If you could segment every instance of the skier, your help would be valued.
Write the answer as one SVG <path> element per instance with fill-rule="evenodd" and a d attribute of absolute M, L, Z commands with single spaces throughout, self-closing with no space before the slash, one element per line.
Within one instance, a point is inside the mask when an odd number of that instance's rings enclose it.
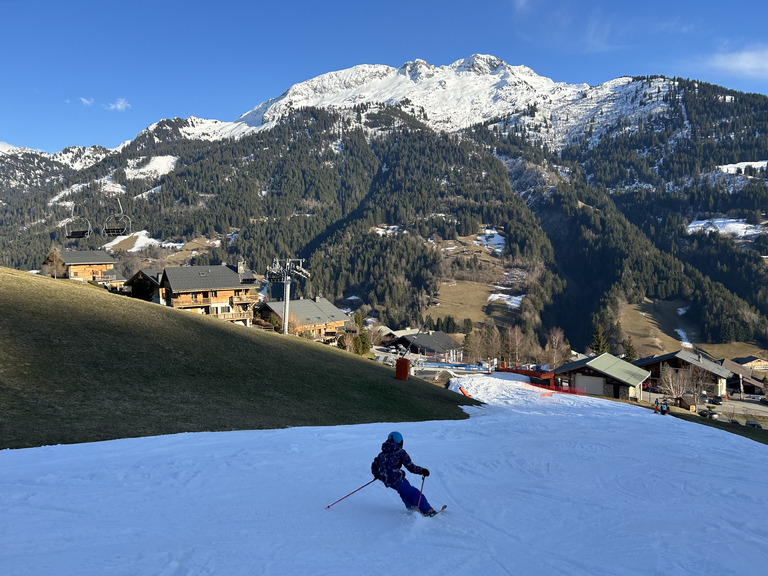
<path fill-rule="evenodd" d="M 375 478 L 382 481 L 387 487 L 396 490 L 408 510 L 417 510 L 425 516 L 433 516 L 438 513 L 431 506 L 424 495 L 409 483 L 401 467 L 403 466 L 411 473 L 427 477 L 430 473 L 428 469 L 415 465 L 408 454 L 403 448 L 403 437 L 398 431 L 392 431 L 382 446 L 382 452 L 372 461 L 371 470 Z"/>

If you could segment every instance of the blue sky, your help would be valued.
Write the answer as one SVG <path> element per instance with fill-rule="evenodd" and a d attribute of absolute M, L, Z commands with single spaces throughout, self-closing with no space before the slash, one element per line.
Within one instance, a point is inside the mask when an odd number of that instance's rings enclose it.
<path fill-rule="evenodd" d="M 361 1 L 221 0 L 210 2 L 191 0 L 0 0 L 0 142 L 52 152 L 73 145 L 116 147 L 159 119 L 192 116 L 231 121 L 265 100 L 279 95 L 292 85 L 327 72 L 363 63 L 396 66 L 418 58 L 435 65 L 446 65 L 475 53 L 491 54 L 513 65 L 527 65 L 539 74 L 561 82 L 598 84 L 623 75 L 661 75 L 694 78 L 742 91 L 768 94 L 768 34 L 763 1 L 661 1 L 467 0 L 365 2 Z"/>

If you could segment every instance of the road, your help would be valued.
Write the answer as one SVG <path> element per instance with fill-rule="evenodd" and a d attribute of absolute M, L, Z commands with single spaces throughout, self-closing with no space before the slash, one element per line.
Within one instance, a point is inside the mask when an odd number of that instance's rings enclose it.
<path fill-rule="evenodd" d="M 714 405 L 714 409 L 720 416 L 720 419 L 727 419 L 734 418 L 741 421 L 752 419 L 745 416 L 758 416 L 768 418 L 768 405 L 760 404 L 758 397 L 750 398 L 745 394 L 742 400 L 738 395 L 734 398 L 732 397 L 727 400 L 724 400 L 722 405 Z M 642 400 L 647 401 L 650 395 L 650 403 L 653 403 L 656 398 L 660 400 L 666 396 L 662 394 L 654 394 L 644 391 Z M 707 406 L 713 406 L 712 404 L 697 404 L 697 410 Z"/>

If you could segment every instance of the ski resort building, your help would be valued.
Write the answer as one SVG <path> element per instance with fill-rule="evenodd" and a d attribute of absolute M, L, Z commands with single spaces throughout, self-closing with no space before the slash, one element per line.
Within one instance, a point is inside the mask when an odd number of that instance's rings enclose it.
<path fill-rule="evenodd" d="M 570 386 L 585 389 L 587 394 L 626 399 L 639 399 L 642 391 L 642 384 L 651 376 L 650 372 L 607 353 L 586 358 L 563 365 L 554 370 L 555 375 L 562 381 L 567 381 Z"/>

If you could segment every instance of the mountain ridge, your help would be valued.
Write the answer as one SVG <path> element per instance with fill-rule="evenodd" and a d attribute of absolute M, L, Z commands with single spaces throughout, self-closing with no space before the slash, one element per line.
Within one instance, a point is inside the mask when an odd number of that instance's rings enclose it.
<path fill-rule="evenodd" d="M 522 65 L 513 66 L 492 55 L 476 54 L 444 66 L 434 66 L 420 59 L 407 62 L 397 68 L 378 64 L 361 64 L 337 71 L 328 72 L 291 86 L 281 95 L 264 101 L 232 121 L 194 117 L 160 120 L 114 149 L 74 146 L 55 153 L 47 153 L 10 145 L 0 151 L 6 154 L 35 152 L 74 169 L 83 169 L 103 159 L 106 155 L 119 152 L 143 135 L 153 134 L 162 123 L 171 120 L 181 124 L 180 135 L 187 139 L 212 141 L 241 137 L 270 127 L 291 112 L 303 107 L 316 107 L 348 111 L 361 106 L 401 105 L 423 113 L 422 119 L 434 129 L 455 132 L 476 124 L 504 118 L 521 122 L 530 130 L 536 131 L 538 123 L 542 142 L 558 149 L 583 133 L 585 123 L 593 123 L 599 115 L 602 125 L 622 117 L 630 117 L 634 123 L 642 116 L 659 113 L 663 106 L 651 95 L 647 103 L 635 110 L 631 105 L 639 90 L 640 82 L 629 77 L 620 77 L 595 86 L 557 82 L 537 74 L 529 67 Z M 673 81 L 658 77 L 651 81 L 646 93 L 660 90 Z M 598 128 L 596 137 L 604 132 Z"/>

